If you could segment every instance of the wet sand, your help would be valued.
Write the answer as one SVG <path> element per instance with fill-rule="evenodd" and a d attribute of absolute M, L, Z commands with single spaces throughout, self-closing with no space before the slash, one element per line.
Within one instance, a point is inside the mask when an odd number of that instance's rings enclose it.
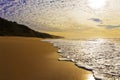
<path fill-rule="evenodd" d="M 26 38 L 8 37 L 0 37 L 0 80 L 94 80 L 92 76 L 91 72 L 87 71 L 83 69 L 79 68 L 76 66 L 71 62 L 62 61 L 58 61 L 59 56 L 60 57 L 58 53 L 56 53 L 57 51 L 57 49 L 52 46 L 52 45 L 48 43 L 43 42 L 39 41 L 43 39 L 33 38 Z"/>

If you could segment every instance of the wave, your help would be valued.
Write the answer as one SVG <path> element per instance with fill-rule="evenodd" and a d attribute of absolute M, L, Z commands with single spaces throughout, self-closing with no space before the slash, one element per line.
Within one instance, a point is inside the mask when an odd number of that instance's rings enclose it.
<path fill-rule="evenodd" d="M 59 60 L 71 61 L 75 63 L 75 65 L 77 65 L 79 67 L 92 71 L 95 78 L 95 79 L 100 80 L 120 80 L 120 44 L 119 42 L 115 42 L 114 39 L 99 39 L 83 40 L 71 40 L 55 39 L 47 39 L 42 41 L 46 41 L 52 43 L 53 45 L 54 46 L 58 48 L 58 51 L 62 57 L 63 58 L 59 58 Z M 120 41 L 120 39 L 116 39 L 119 41 Z"/>

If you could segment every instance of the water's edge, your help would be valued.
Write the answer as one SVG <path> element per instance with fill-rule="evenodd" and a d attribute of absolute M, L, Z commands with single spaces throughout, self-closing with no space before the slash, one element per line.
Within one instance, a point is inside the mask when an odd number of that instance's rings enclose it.
<path fill-rule="evenodd" d="M 47 39 L 46 41 L 46 39 L 42 41 L 46 42 L 51 43 L 51 45 L 58 49 L 57 51 L 61 57 L 57 59 L 60 61 L 68 61 L 72 62 L 78 67 L 92 72 L 93 76 L 95 80 L 120 80 L 120 43 L 114 41 L 112 41 L 117 39 L 101 39 L 85 40 L 71 40 L 55 39 Z M 120 39 L 117 40 L 120 41 Z"/>
<path fill-rule="evenodd" d="M 93 69 L 89 68 L 85 67 L 87 66 L 79 65 L 72 60 L 71 60 L 67 58 L 62 57 L 60 54 L 59 54 L 61 57 L 57 59 L 60 61 L 66 61 L 73 62 L 75 66 L 78 66 L 76 67 L 81 68 L 88 71 L 92 72 L 93 76 L 95 80 L 101 80 L 103 79 L 97 78 L 94 74 Z M 58 52 L 57 53 L 63 53 L 59 51 L 61 50 L 57 47 L 55 47 L 53 43 L 51 43 L 54 47 L 58 49 Z"/>
<path fill-rule="evenodd" d="M 52 44 L 52 46 L 58 49 L 57 52 L 60 56 L 60 58 L 58 58 L 58 61 L 68 61 L 74 63 L 74 65 L 78 67 L 78 68 L 82 68 L 83 69 L 91 72 L 92 73 L 95 80 L 103 80 L 99 78 L 97 78 L 94 74 L 93 69 L 88 68 L 82 65 L 79 65 L 72 60 L 64 57 L 61 55 L 60 54 L 62 53 L 61 49 L 56 46 L 54 46 L 54 43 L 47 42 L 48 43 Z M 44 42 L 45 42 L 47 41 L 41 40 Z"/>

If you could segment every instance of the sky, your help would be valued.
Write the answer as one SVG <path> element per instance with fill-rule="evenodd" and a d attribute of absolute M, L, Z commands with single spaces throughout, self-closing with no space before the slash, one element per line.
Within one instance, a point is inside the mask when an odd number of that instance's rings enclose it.
<path fill-rule="evenodd" d="M 7 19 L 11 21 L 15 21 L 21 24 L 23 24 L 29 26 L 29 27 L 38 31 L 58 32 L 68 31 L 72 31 L 74 32 L 76 31 L 89 33 L 91 30 L 94 35 L 95 33 L 96 32 L 105 31 L 106 33 L 111 32 L 113 32 L 113 30 L 119 30 L 120 26 L 119 21 L 120 23 L 120 0 L 0 0 L 0 17 Z M 87 30 L 88 32 L 86 32 Z"/>

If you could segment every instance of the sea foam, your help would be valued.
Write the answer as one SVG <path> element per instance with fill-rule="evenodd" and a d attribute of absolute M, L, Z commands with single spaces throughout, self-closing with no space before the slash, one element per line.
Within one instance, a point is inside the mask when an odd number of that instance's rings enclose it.
<path fill-rule="evenodd" d="M 76 65 L 80 67 L 84 68 L 93 72 L 93 74 L 96 79 L 107 80 L 120 80 L 120 43 L 114 41 L 110 39 L 100 39 L 84 40 L 71 40 L 55 39 L 47 39 L 42 41 L 46 41 L 51 43 L 60 50 L 58 50 L 58 51 L 62 57 L 63 58 L 59 58 L 59 60 L 63 60 L 68 61 L 68 60 L 74 62 L 75 64 Z M 118 40 L 119 42 L 119 39 Z"/>

